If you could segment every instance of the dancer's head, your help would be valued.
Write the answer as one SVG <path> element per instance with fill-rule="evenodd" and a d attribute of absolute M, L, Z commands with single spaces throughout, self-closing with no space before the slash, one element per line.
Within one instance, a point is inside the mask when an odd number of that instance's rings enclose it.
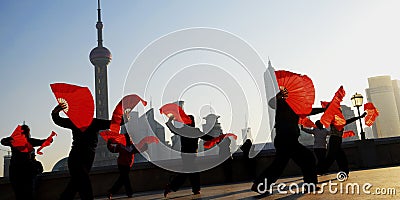
<path fill-rule="evenodd" d="M 323 129 L 323 124 L 319 121 L 321 120 L 317 120 L 315 123 L 315 125 L 318 127 L 316 128 Z"/>
<path fill-rule="evenodd" d="M 28 138 L 30 138 L 30 130 L 29 126 L 24 124 L 24 125 L 21 126 L 21 128 L 23 132 L 22 133 Z"/>

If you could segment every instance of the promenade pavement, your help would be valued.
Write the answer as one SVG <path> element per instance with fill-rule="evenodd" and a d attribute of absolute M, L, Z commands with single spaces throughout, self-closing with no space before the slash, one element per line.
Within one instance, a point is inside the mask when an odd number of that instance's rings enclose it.
<path fill-rule="evenodd" d="M 400 167 L 387 167 L 374 169 L 351 171 L 347 180 L 341 182 L 337 177 L 336 173 L 329 174 L 318 177 L 320 190 L 314 193 L 303 193 L 302 186 L 302 177 L 285 177 L 278 180 L 277 185 L 281 182 L 280 188 L 274 187 L 272 194 L 267 196 L 260 195 L 250 190 L 251 182 L 232 183 L 223 185 L 212 185 L 202 186 L 201 195 L 192 195 L 191 188 L 183 188 L 179 191 L 170 193 L 167 199 L 181 200 L 190 199 L 241 199 L 278 199 L 282 200 L 291 199 L 311 200 L 316 199 L 330 199 L 335 200 L 344 199 L 348 200 L 369 199 L 400 199 Z M 113 199 L 124 200 L 149 200 L 164 199 L 162 189 L 157 191 L 152 191 L 139 193 L 135 193 L 131 199 L 124 196 L 119 196 L 113 197 Z M 107 198 L 97 198 L 102 200 Z M 134 185 L 139 183 L 132 183 Z"/>

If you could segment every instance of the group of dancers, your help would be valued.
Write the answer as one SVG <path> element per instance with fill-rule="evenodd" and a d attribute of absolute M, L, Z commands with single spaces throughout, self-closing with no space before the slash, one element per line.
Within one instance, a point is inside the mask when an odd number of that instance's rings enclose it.
<path fill-rule="evenodd" d="M 337 128 L 333 120 L 330 126 L 330 130 L 325 129 L 319 119 L 315 122 L 317 128 L 311 129 L 307 129 L 301 126 L 302 130 L 314 135 L 314 152 L 318 160 L 317 164 L 313 152 L 300 143 L 298 139 L 300 135 L 300 129 L 298 124 L 300 116 L 296 114 L 286 101 L 289 92 L 285 89 L 281 89 L 277 95 L 269 101 L 269 106 L 276 110 L 275 121 L 275 125 L 276 135 L 274 141 L 274 145 L 276 149 L 276 154 L 273 161 L 252 183 L 251 190 L 264 195 L 270 194 L 272 190 L 271 186 L 278 180 L 290 159 L 292 159 L 301 169 L 303 176 L 304 183 L 315 187 L 308 187 L 303 189 L 314 190 L 320 189 L 317 185 L 318 181 L 317 175 L 322 175 L 326 173 L 335 160 L 336 161 L 340 171 L 345 172 L 348 178 L 349 171 L 347 158 L 341 146 L 344 126 L 366 116 L 367 112 L 358 117 L 354 117 L 346 120 L 341 129 Z M 314 115 L 320 113 L 325 112 L 326 108 L 313 108 L 308 115 Z M 326 141 L 327 135 L 330 135 L 329 140 L 328 150 L 326 150 Z M 342 112 L 340 107 L 338 109 L 340 113 Z M 312 191 L 303 191 L 306 192 L 314 192 Z"/>
<path fill-rule="evenodd" d="M 332 123 L 329 131 L 323 127 L 321 121 L 316 121 L 317 128 L 312 129 L 300 128 L 315 136 L 314 152 L 319 160 L 317 165 L 313 152 L 301 144 L 298 139 L 300 135 L 299 120 L 300 116 L 296 114 L 286 101 L 289 92 L 285 89 L 281 89 L 267 104 L 276 110 L 275 121 L 276 136 L 273 141 L 276 149 L 276 154 L 273 161 L 254 181 L 251 190 L 263 194 L 270 194 L 271 186 L 278 180 L 290 159 L 294 161 L 301 169 L 305 183 L 317 185 L 318 181 L 317 175 L 326 173 L 333 162 L 337 161 L 340 171 L 349 174 L 348 162 L 345 154 L 341 148 L 343 129 L 339 129 Z M 68 168 L 70 176 L 70 180 L 65 189 L 60 196 L 61 200 L 74 199 L 78 192 L 81 199 L 93 199 L 93 192 L 89 174 L 93 164 L 98 140 L 99 131 L 110 129 L 111 120 L 107 120 L 94 118 L 89 126 L 84 129 L 79 128 L 68 118 L 60 117 L 59 113 L 68 107 L 63 103 L 59 103 L 50 114 L 55 125 L 72 130 L 72 147 L 69 153 L 68 162 Z M 11 147 L 12 155 L 10 166 L 10 180 L 17 199 L 34 199 L 32 187 L 32 156 L 33 147 L 42 145 L 45 141 L 31 137 L 28 125 L 22 125 L 22 132 L 31 147 L 23 151 L 19 148 L 13 147 L 11 137 L 3 138 L 0 144 Z M 129 173 L 133 164 L 134 154 L 146 151 L 147 145 L 142 146 L 140 150 L 135 147 L 130 136 L 126 132 L 124 145 L 109 140 L 106 145 L 110 151 L 119 154 L 117 162 L 120 176 L 113 186 L 109 189 L 107 195 L 109 199 L 124 185 L 127 197 L 131 197 L 133 193 L 129 178 Z M 189 166 L 194 163 L 198 147 L 198 139 L 209 141 L 215 138 L 200 131 L 195 125 L 194 116 L 188 115 L 191 120 L 181 128 L 176 128 L 171 121 L 176 117 L 170 114 L 166 125 L 172 133 L 179 135 L 181 139 L 181 149 L 183 166 Z M 194 196 L 200 193 L 200 175 L 198 171 L 194 173 L 179 173 L 164 187 L 164 196 L 167 197 L 169 193 L 176 191 L 181 187 L 187 178 L 189 178 Z M 313 115 L 324 112 L 327 108 L 313 108 L 308 115 Z M 362 115 L 347 120 L 343 126 L 353 122 L 358 119 L 364 117 L 366 113 Z M 330 135 L 328 150 L 326 150 L 326 135 Z M 120 125 L 125 124 L 127 120 L 122 120 Z"/>

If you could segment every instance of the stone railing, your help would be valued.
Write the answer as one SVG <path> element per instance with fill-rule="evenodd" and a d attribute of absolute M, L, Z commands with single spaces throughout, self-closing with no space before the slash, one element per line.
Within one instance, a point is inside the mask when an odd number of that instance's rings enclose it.
<path fill-rule="evenodd" d="M 352 141 L 343 143 L 342 146 L 348 158 L 350 169 L 362 169 L 400 165 L 400 137 L 379 139 L 360 141 Z M 229 184 L 229 180 L 235 182 L 246 181 L 250 181 L 271 163 L 275 155 L 275 149 L 261 151 L 254 159 L 245 158 L 241 152 L 233 154 L 233 160 L 231 164 L 232 170 L 231 177 L 227 173 L 226 166 L 221 165 L 212 169 L 201 172 L 201 185 L 216 184 Z M 149 162 L 143 163 L 135 163 L 130 175 L 132 186 L 135 192 L 158 190 L 162 190 L 174 173 L 160 168 Z M 70 175 L 66 172 L 46 172 L 41 175 L 37 193 L 39 199 L 58 199 L 59 195 L 66 186 Z M 108 166 L 110 167 L 93 168 L 90 175 L 95 196 L 105 196 L 107 191 L 118 177 L 118 170 L 116 166 Z M 0 189 L 1 193 L 0 198 L 3 200 L 14 199 L 14 195 L 11 188 L 8 178 L 0 178 Z M 301 174 L 300 169 L 295 165 L 293 161 L 290 161 L 284 172 L 284 176 L 291 176 Z M 336 170 L 335 164 L 331 169 L 332 171 Z M 122 188 L 120 193 L 124 192 Z"/>

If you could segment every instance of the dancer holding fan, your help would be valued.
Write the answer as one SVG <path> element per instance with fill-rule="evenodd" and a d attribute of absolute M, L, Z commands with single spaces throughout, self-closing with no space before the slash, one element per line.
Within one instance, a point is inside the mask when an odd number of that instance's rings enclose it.
<path fill-rule="evenodd" d="M 71 129 L 73 137 L 72 146 L 68 159 L 68 167 L 71 178 L 65 190 L 61 195 L 61 199 L 73 199 L 78 191 L 81 199 L 93 199 L 93 194 L 92 187 L 89 175 L 95 156 L 95 151 L 98 141 L 98 131 L 110 128 L 110 120 L 106 120 L 93 118 L 94 110 L 94 102 L 90 91 L 87 87 L 83 87 L 62 83 L 58 83 L 54 84 L 51 84 L 51 88 L 59 104 L 54 108 L 51 114 L 54 123 L 59 126 L 64 128 Z M 64 111 L 68 118 L 63 118 L 59 116 L 59 111 Z"/>
<path fill-rule="evenodd" d="M 107 194 L 108 199 L 112 199 L 112 195 L 116 193 L 123 186 L 125 187 L 125 191 L 128 198 L 131 198 L 133 193 L 129 177 L 130 170 L 133 165 L 134 161 L 134 154 L 136 154 L 145 151 L 148 147 L 146 142 L 139 151 L 133 143 L 128 133 L 122 134 L 126 141 L 125 140 L 126 146 L 118 143 L 114 145 L 110 139 L 107 143 L 107 147 L 111 153 L 119 153 L 117 162 L 119 171 L 119 177 L 113 185 L 108 191 L 108 196 Z"/>
<path fill-rule="evenodd" d="M 111 121 L 110 130 L 102 131 L 100 134 L 105 141 L 107 141 L 107 147 L 111 153 L 119 153 L 117 161 L 119 172 L 119 177 L 113 185 L 108 191 L 107 198 L 111 200 L 113 195 L 124 185 L 126 194 L 128 197 L 132 197 L 133 192 L 130 181 L 129 176 L 130 169 L 133 165 L 134 161 L 134 154 L 142 152 L 147 150 L 148 144 L 153 143 L 158 143 L 159 141 L 157 137 L 153 136 L 147 136 L 142 139 L 137 145 L 134 145 L 132 140 L 130 136 L 127 132 L 125 126 L 123 126 L 123 134 L 120 134 L 121 125 L 125 123 L 130 119 L 129 115 L 132 109 L 140 102 L 145 106 L 147 105 L 147 102 L 142 99 L 138 95 L 132 94 L 124 97 L 117 105 L 113 112 L 112 120 Z"/>
<path fill-rule="evenodd" d="M 299 143 L 298 138 L 300 135 L 300 130 L 298 125 L 300 117 L 303 117 L 323 112 L 323 108 L 312 108 L 315 96 L 315 92 L 313 84 L 310 78 L 305 75 L 301 75 L 286 71 L 276 71 L 276 76 L 280 91 L 276 96 L 269 101 L 269 106 L 274 109 L 276 109 L 275 122 L 276 136 L 274 140 L 274 144 L 276 149 L 276 154 L 272 164 L 263 171 L 254 182 L 250 189 L 261 194 L 269 194 L 271 190 L 271 184 L 275 183 L 282 173 L 291 158 L 302 170 L 304 182 L 310 184 L 314 184 L 315 188 L 308 188 L 311 190 L 316 189 L 317 177 L 314 154 L 308 149 Z"/>
<path fill-rule="evenodd" d="M 335 160 L 337 163 L 340 171 L 346 173 L 348 178 L 349 170 L 347 157 L 346 155 L 341 147 L 344 130 L 344 126 L 366 116 L 367 112 L 365 112 L 360 116 L 351 118 L 346 120 L 343 115 L 340 105 L 340 103 L 345 95 L 345 91 L 342 85 L 335 94 L 331 102 L 330 102 L 325 106 L 327 107 L 325 112 L 322 116 L 320 122 L 326 127 L 330 127 L 330 135 L 327 154 L 325 161 L 319 166 L 318 170 L 318 174 L 323 174 L 327 172 L 329 168 Z"/>
<path fill-rule="evenodd" d="M 34 199 L 33 192 L 33 178 L 32 180 L 33 172 L 33 164 L 31 156 L 35 153 L 33 147 L 37 146 L 41 146 L 46 140 L 45 139 L 41 140 L 42 139 L 31 138 L 30 132 L 30 128 L 26 124 L 22 125 L 18 125 L 10 137 L 3 138 L 1 141 L 2 145 L 11 147 L 12 154 L 9 169 L 9 176 L 12 188 L 14 192 L 16 200 Z"/>
<path fill-rule="evenodd" d="M 184 170 L 195 170 L 191 168 L 193 168 L 195 164 L 196 155 L 198 147 L 198 139 L 200 138 L 207 141 L 213 139 L 213 137 L 205 134 L 195 127 L 195 123 L 193 115 L 186 115 L 182 108 L 175 104 L 167 104 L 160 108 L 160 112 L 165 114 L 165 115 L 169 116 L 169 120 L 165 123 L 171 132 L 180 136 L 183 167 Z M 187 178 L 189 178 L 192 187 L 192 191 L 194 195 L 200 194 L 200 175 L 198 171 L 193 173 L 180 173 L 165 187 L 164 194 L 165 198 L 170 192 L 176 191 L 182 186 Z M 177 128 L 172 124 L 172 120 L 175 120 L 186 123 L 182 128 Z"/>

